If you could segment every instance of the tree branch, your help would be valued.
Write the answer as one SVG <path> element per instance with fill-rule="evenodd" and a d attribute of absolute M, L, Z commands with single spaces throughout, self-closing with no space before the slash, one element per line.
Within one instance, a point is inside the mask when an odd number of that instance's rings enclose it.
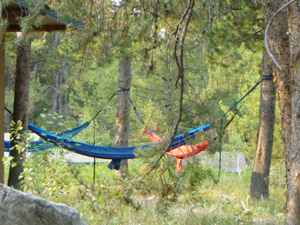
<path fill-rule="evenodd" d="M 178 68 L 178 77 L 175 85 L 176 87 L 180 81 L 179 106 L 179 112 L 177 120 L 175 125 L 174 128 L 173 134 L 167 147 L 165 151 L 163 151 L 158 159 L 156 164 L 155 167 L 161 159 L 165 153 L 171 146 L 178 128 L 182 116 L 183 102 L 184 80 L 184 44 L 187 31 L 192 15 L 195 2 L 194 0 L 190 0 L 185 11 L 181 17 L 181 18 L 176 27 L 176 30 L 172 33 L 175 35 L 174 54 L 175 61 Z M 180 26 L 184 23 L 184 24 L 181 30 Z M 178 57 L 177 51 L 179 48 L 179 55 Z"/>

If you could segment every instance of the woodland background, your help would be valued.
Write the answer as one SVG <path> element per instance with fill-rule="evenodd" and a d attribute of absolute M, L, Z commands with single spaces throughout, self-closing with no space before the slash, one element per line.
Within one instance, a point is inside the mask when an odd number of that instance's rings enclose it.
<path fill-rule="evenodd" d="M 216 121 L 254 85 L 262 76 L 262 58 L 264 51 L 263 38 L 265 27 L 261 1 L 195 1 L 191 19 L 188 24 L 186 33 L 183 33 L 184 12 L 192 1 L 103 1 L 34 1 L 35 5 L 46 4 L 55 9 L 63 18 L 73 17 L 84 22 L 84 27 L 70 27 L 66 32 L 40 33 L 32 33 L 29 26 L 23 24 L 23 37 L 31 38 L 31 68 L 29 122 L 51 132 L 58 133 L 92 119 L 99 110 L 103 109 L 91 125 L 75 138 L 75 140 L 97 145 L 114 146 L 116 131 L 115 124 L 117 97 L 113 98 L 108 102 L 113 93 L 118 90 L 118 64 L 125 57 L 131 60 L 131 83 L 130 96 L 148 127 L 163 137 L 170 137 L 180 117 L 177 133 L 181 133 L 205 124 Z M 187 199 L 193 199 L 205 208 L 209 188 L 218 189 L 224 185 L 224 190 L 233 191 L 233 187 L 226 189 L 226 182 L 236 183 L 232 176 L 245 181 L 244 185 L 249 188 L 250 170 L 241 176 L 227 174 L 223 171 L 224 180 L 218 183 L 217 172 L 211 168 L 203 168 L 193 161 L 189 161 L 184 174 L 176 174 L 173 159 L 163 157 L 158 168 L 148 174 L 147 166 L 156 156 L 144 154 L 141 159 L 130 162 L 130 176 L 124 180 L 118 180 L 100 164 L 96 167 L 102 177 L 97 176 L 96 181 L 92 181 L 91 174 L 92 168 L 84 165 L 74 166 L 49 159 L 52 150 L 39 153 L 28 162 L 25 168 L 25 189 L 43 197 L 59 202 L 64 201 L 80 210 L 67 196 L 76 196 L 83 209 L 81 213 L 93 224 L 97 224 L 103 216 L 103 223 L 119 223 L 127 216 L 112 217 L 118 212 L 110 212 L 109 205 L 117 207 L 119 199 L 132 210 L 139 210 L 140 205 L 131 199 L 146 199 L 153 194 L 161 204 L 156 204 L 157 212 L 165 216 L 170 208 L 179 203 L 175 200 L 183 196 Z M 240 110 L 234 109 L 228 116 L 238 113 L 222 135 L 222 147 L 219 141 L 214 142 L 206 151 L 213 153 L 220 150 L 228 152 L 242 152 L 253 165 L 256 148 L 259 122 L 260 86 L 242 102 Z M 284 147 L 282 139 L 279 113 L 276 108 L 276 114 L 271 174 L 271 190 L 279 188 L 284 196 Z M 6 107 L 13 108 L 15 71 L 16 65 L 16 43 L 22 43 L 23 38 L 17 38 L 15 34 L 6 34 Z M 258 212 L 249 208 L 249 190 L 241 190 L 242 200 L 235 203 L 232 197 L 224 197 L 226 204 L 232 204 L 243 210 L 224 215 L 225 224 L 252 223 Z M 143 126 L 131 110 L 129 145 L 142 145 L 150 142 Z M 215 136 L 219 137 L 220 132 L 217 125 L 212 131 L 206 133 L 190 143 L 200 142 Z M 180 47 L 176 44 L 184 39 L 183 65 L 176 64 L 176 55 Z M 282 220 L 283 206 L 275 202 L 257 203 L 252 204 L 269 204 L 273 207 L 280 205 L 280 209 L 272 211 L 278 220 Z M 220 216 L 207 221 L 196 217 L 188 223 L 192 224 L 201 221 L 205 224 L 220 221 Z M 8 113 L 6 131 L 10 130 L 10 118 Z M 184 72 L 184 78 L 179 76 L 180 65 Z M 143 179 L 137 179 L 138 174 L 147 174 Z M 162 223 L 177 223 L 171 219 Z M 189 213 L 193 212 L 194 206 L 190 205 Z M 183 80 L 185 85 L 180 90 L 180 84 Z M 94 210 L 95 214 L 87 213 L 88 210 Z M 65 176 L 60 175 L 67 167 Z"/>
<path fill-rule="evenodd" d="M 126 22 L 122 21 L 122 15 L 111 13 L 86 19 L 84 30 L 70 29 L 66 32 L 44 33 L 31 33 L 33 40 L 32 46 L 31 85 L 30 94 L 29 121 L 53 132 L 58 132 L 91 119 L 104 105 L 106 108 L 97 119 L 97 143 L 108 145 L 114 142 L 116 97 L 106 104 L 113 93 L 118 90 L 118 60 L 125 54 L 130 54 L 132 61 L 132 84 L 130 96 L 149 127 L 163 136 L 174 122 L 172 118 L 176 117 L 176 101 L 178 91 L 175 85 L 178 74 L 177 67 L 173 60 L 170 44 L 173 29 L 177 23 L 177 19 L 185 7 L 185 3 L 170 2 L 162 8 L 157 8 L 162 18 L 158 19 L 150 13 L 141 11 L 131 15 L 126 15 Z M 258 2 L 234 2 L 230 5 L 224 1 L 218 2 L 196 3 L 194 17 L 189 28 L 185 43 L 185 80 L 183 116 L 178 133 L 217 120 L 260 79 L 263 48 L 263 26 L 261 6 Z M 248 157 L 253 157 L 256 143 L 256 136 L 259 116 L 259 88 L 247 97 L 243 106 L 228 131 L 232 137 L 237 137 L 236 149 L 250 153 Z M 7 107 L 13 109 L 14 80 L 16 53 L 13 43 L 17 41 L 14 34 L 8 34 L 6 55 L 9 60 L 6 67 L 7 93 Z M 70 11 L 81 12 L 83 17 L 97 13 L 93 10 L 109 11 L 109 7 L 118 8 L 118 4 L 95 2 L 88 5 L 71 6 Z M 134 113 L 131 113 L 131 142 L 140 143 L 149 141 L 142 139 L 143 126 L 137 120 Z M 277 119 L 277 125 L 273 156 L 282 157 L 282 142 L 280 136 L 279 119 Z M 112 29 L 113 24 L 102 22 L 103 17 L 110 19 L 114 16 L 118 27 Z M 139 7 L 155 8 L 155 1 Z M 87 132 L 84 140 L 92 140 L 91 130 Z M 5 130 L 9 133 L 9 124 Z M 61 2 L 58 6 L 63 7 Z"/>

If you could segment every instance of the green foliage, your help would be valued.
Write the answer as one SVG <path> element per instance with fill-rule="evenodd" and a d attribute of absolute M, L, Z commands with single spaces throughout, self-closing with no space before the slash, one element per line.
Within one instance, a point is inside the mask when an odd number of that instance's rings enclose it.
<path fill-rule="evenodd" d="M 25 179 L 24 181 L 24 185 L 27 189 L 31 189 L 33 193 L 39 196 L 46 196 L 56 202 L 60 202 L 59 194 L 68 195 L 72 186 L 69 179 L 68 180 L 68 175 L 63 172 L 66 167 L 62 161 L 60 163 L 61 157 L 56 160 L 53 159 L 53 152 L 50 150 L 47 151 L 39 151 L 32 153 L 30 157 L 26 162 L 26 166 L 24 170 L 24 175 Z M 58 166 L 54 166 L 55 163 Z"/>
<path fill-rule="evenodd" d="M 24 186 L 27 191 L 51 201 L 64 203 L 73 207 L 81 212 L 85 221 L 101 221 L 104 223 L 106 216 L 109 216 L 109 208 L 117 206 L 115 201 L 120 198 L 119 192 L 111 182 L 111 178 L 108 176 L 102 178 L 101 174 L 105 173 L 107 175 L 107 171 L 108 169 L 100 165 L 96 165 L 97 175 L 97 179 L 95 184 L 93 184 L 92 173 L 92 167 L 83 165 L 73 165 L 64 158 L 65 153 L 62 151 L 53 150 L 49 151 L 41 151 L 32 153 L 28 160 L 27 160 L 24 172 Z"/>
<path fill-rule="evenodd" d="M 213 13 L 214 14 L 211 19 L 212 20 L 211 29 L 208 30 L 208 34 L 212 49 L 213 49 L 215 54 L 223 55 L 226 51 L 234 46 L 238 46 L 243 43 L 245 44 L 248 49 L 256 50 L 262 48 L 262 33 L 264 25 L 264 22 L 262 18 L 263 14 L 260 2 L 254 1 L 249 1 L 245 0 L 243 1 L 226 1 L 218 2 L 214 8 Z"/>
<path fill-rule="evenodd" d="M 73 207 L 79 211 L 83 220 L 89 224 L 117 224 L 121 223 L 138 224 L 143 223 L 156 224 L 230 224 L 234 221 L 245 224 L 252 224 L 253 220 L 270 221 L 284 221 L 284 193 L 285 187 L 271 182 L 270 191 L 270 200 L 256 201 L 251 201 L 248 193 L 251 171 L 245 171 L 238 176 L 237 174 L 222 173 L 218 184 L 210 177 L 218 171 L 202 168 L 193 164 L 188 164 L 182 174 L 178 174 L 166 167 L 160 167 L 152 173 L 141 179 L 141 170 L 145 164 L 137 159 L 130 163 L 131 176 L 122 181 L 115 178 L 113 172 L 106 168 L 107 163 L 97 163 L 95 184 L 93 184 L 93 165 L 71 164 L 65 161 L 63 151 L 52 151 L 46 152 L 37 152 L 30 156 L 25 168 L 25 186 L 27 191 L 52 201 L 63 203 Z M 277 171 L 273 165 L 271 171 L 270 180 L 284 183 L 284 171 Z M 175 190 L 180 190 L 175 196 Z M 165 171 L 162 176 L 161 170 Z"/>
<path fill-rule="evenodd" d="M 13 145 L 10 149 L 10 151 L 18 151 L 18 154 L 25 153 L 27 149 L 30 145 L 30 141 L 32 141 L 28 132 L 24 132 L 22 123 L 20 120 L 16 122 L 12 121 L 11 122 L 10 127 L 11 125 L 10 140 L 13 141 L 14 147 Z M 2 160 L 5 165 L 9 165 L 13 167 L 17 166 L 17 162 L 14 162 L 14 157 L 10 156 L 6 157 L 3 157 Z"/>
<path fill-rule="evenodd" d="M 175 201 L 180 195 L 188 193 L 196 193 L 199 188 L 206 179 L 215 179 L 211 169 L 202 167 L 196 159 L 185 159 L 187 164 L 184 168 L 182 173 L 177 173 L 175 167 L 176 167 L 175 158 L 167 155 L 159 162 L 157 156 L 162 149 L 153 149 L 148 151 L 142 151 L 138 153 L 142 157 L 130 165 L 133 175 L 138 174 L 143 177 L 139 182 L 134 183 L 135 190 L 132 195 L 136 194 L 144 196 L 148 196 L 155 195 L 159 197 L 159 199 L 166 201 L 168 206 L 169 201 Z"/>
<path fill-rule="evenodd" d="M 244 137 L 239 133 L 238 134 L 237 130 L 231 129 L 229 129 L 227 135 L 227 141 L 224 143 L 223 150 L 229 152 L 243 152 L 243 153 L 247 151 L 247 144 Z"/>
<path fill-rule="evenodd" d="M 178 83 L 179 73 L 174 57 L 176 39 L 173 34 L 186 7 L 188 1 L 127 1 L 122 5 L 109 1 L 70 1 L 51 1 L 51 6 L 66 17 L 75 16 L 84 20 L 85 25 L 82 30 L 69 29 L 64 33 L 32 34 L 32 72 L 30 104 L 29 110 L 30 121 L 52 132 L 57 133 L 92 119 L 100 110 L 99 114 L 89 127 L 76 136 L 76 140 L 92 144 L 114 146 L 116 97 L 110 98 L 118 89 L 118 61 L 125 56 L 131 57 L 132 65 L 132 84 L 130 95 L 140 114 L 148 127 L 164 138 L 171 138 L 180 110 L 183 112 L 177 133 L 182 133 L 208 123 L 214 122 L 213 129 L 187 144 L 195 144 L 220 135 L 220 117 L 256 83 L 260 76 L 262 52 L 261 32 L 263 27 L 261 4 L 256 1 L 196 1 L 193 14 L 184 44 L 184 78 L 183 109 L 179 108 L 178 100 L 180 95 Z M 199 165 L 198 161 L 193 158 L 188 159 L 182 173 L 175 172 L 175 158 L 163 154 L 168 144 L 135 153 L 141 157 L 130 162 L 130 174 L 125 180 L 119 180 L 106 168 L 107 162 L 96 165 L 96 179 L 93 183 L 93 168 L 89 165 L 75 165 L 66 161 L 64 152 L 51 150 L 32 153 L 27 159 L 24 175 L 24 186 L 27 191 L 53 201 L 67 204 L 77 209 L 88 224 L 230 224 L 234 223 L 251 224 L 255 218 L 283 220 L 284 165 L 282 161 L 271 169 L 270 181 L 271 193 L 271 201 L 253 202 L 248 198 L 251 171 L 246 171 L 239 176 L 222 172 L 220 182 L 216 184 L 217 171 Z M 206 150 L 212 153 L 220 150 L 242 152 L 251 160 L 254 155 L 258 122 L 260 93 L 258 87 L 244 101 L 240 110 L 223 135 L 223 145 L 217 140 Z M 130 146 L 151 143 L 143 126 L 132 111 L 130 117 Z M 11 109 L 13 104 L 13 84 L 15 61 L 14 45 L 7 45 L 7 63 L 6 70 L 8 83 L 6 103 Z M 280 161 L 283 157 L 283 146 L 280 134 L 280 120 L 276 120 L 274 157 Z M 237 110 L 235 109 L 224 118 L 225 125 Z M 14 35 L 7 35 L 8 42 L 17 43 Z M 23 30 L 29 31 L 29 26 L 24 19 L 22 25 Z M 58 107 L 58 102 L 63 100 L 62 107 Z M 38 1 L 37 7 L 44 2 Z M 3 159 L 8 163 L 11 159 Z M 37 25 L 42 21 L 36 20 Z"/>

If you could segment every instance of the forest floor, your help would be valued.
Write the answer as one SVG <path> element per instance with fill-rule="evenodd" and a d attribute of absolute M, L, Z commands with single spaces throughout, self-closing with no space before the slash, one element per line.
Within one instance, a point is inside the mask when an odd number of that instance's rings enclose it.
<path fill-rule="evenodd" d="M 250 190 L 251 170 L 247 167 L 242 173 L 229 173 L 222 170 L 220 180 L 216 183 L 214 179 L 207 178 L 203 180 L 198 184 L 192 182 L 193 190 L 186 190 L 182 192 L 173 199 L 172 196 L 162 196 L 161 193 L 153 194 L 141 194 L 139 187 L 132 188 L 139 191 L 131 193 L 129 200 L 122 200 L 117 205 L 111 204 L 111 209 L 114 213 L 111 212 L 110 216 L 106 217 L 107 220 L 99 222 L 99 217 L 88 221 L 88 224 L 187 224 L 201 224 L 205 225 L 218 224 L 224 225 L 231 224 L 239 224 L 278 225 L 285 224 L 285 193 L 286 189 L 284 171 L 274 160 L 275 165 L 271 168 L 270 181 L 270 199 L 254 200 L 250 199 Z M 149 185 L 154 185 L 156 181 L 153 177 L 153 181 Z M 100 164 L 100 169 L 107 166 L 104 164 Z M 215 168 L 213 172 L 215 175 L 219 172 Z M 160 191 L 158 183 L 156 191 Z M 186 169 L 185 165 L 182 170 Z M 115 178 L 109 177 L 110 180 Z M 186 182 L 183 178 L 182 182 Z M 87 218 L 85 214 L 84 218 Z M 131 165 L 135 162 L 134 160 Z"/>
<path fill-rule="evenodd" d="M 177 174 L 174 170 L 175 179 L 170 179 L 169 175 L 159 175 L 159 170 L 137 185 L 131 181 L 139 172 L 144 165 L 138 160 L 132 160 L 130 167 L 131 178 L 123 181 L 118 180 L 113 172 L 107 168 L 108 160 L 96 164 L 96 171 L 95 184 L 93 180 L 93 164 L 67 164 L 62 160 L 51 158 L 45 153 L 34 157 L 26 166 L 25 183 L 25 192 L 33 194 L 51 201 L 68 205 L 79 211 L 83 221 L 90 225 L 113 224 L 156 224 L 179 224 L 201 224 L 205 225 L 218 224 L 222 225 L 239 224 L 278 225 L 285 224 L 285 196 L 286 188 L 285 183 L 284 164 L 273 161 L 270 176 L 270 199 L 254 200 L 250 199 L 250 191 L 251 169 L 247 168 L 239 173 L 230 173 L 222 170 L 220 178 L 217 182 L 209 177 L 203 178 L 197 176 L 192 179 L 185 177 L 192 175 L 184 173 L 189 165 L 183 165 L 183 174 Z M 175 194 L 164 193 L 169 182 L 172 188 L 178 188 L 182 191 Z M 213 168 L 212 172 L 217 178 L 218 170 Z M 197 167 L 195 173 L 203 170 Z M 8 170 L 6 166 L 6 180 L 8 175 Z"/>

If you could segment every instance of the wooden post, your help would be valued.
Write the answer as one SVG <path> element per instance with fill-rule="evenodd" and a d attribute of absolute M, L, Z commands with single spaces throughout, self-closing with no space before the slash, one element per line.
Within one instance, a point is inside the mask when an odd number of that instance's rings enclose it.
<path fill-rule="evenodd" d="M 5 57 L 4 46 L 4 42 L 0 43 L 0 183 L 3 184 L 4 184 L 4 166 L 2 160 L 2 159 L 4 156 L 4 128 L 5 100 Z M 1 35 L 0 37 L 1 39 Z"/>

